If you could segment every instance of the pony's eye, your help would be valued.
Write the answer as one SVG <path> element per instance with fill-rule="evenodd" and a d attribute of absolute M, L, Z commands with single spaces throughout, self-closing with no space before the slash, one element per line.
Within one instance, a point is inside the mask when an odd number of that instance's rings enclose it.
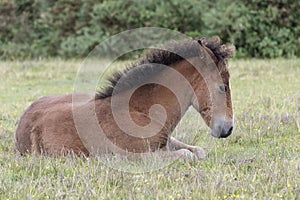
<path fill-rule="evenodd" d="M 220 85 L 219 88 L 221 92 L 226 93 L 227 91 L 227 86 L 225 85 Z"/>

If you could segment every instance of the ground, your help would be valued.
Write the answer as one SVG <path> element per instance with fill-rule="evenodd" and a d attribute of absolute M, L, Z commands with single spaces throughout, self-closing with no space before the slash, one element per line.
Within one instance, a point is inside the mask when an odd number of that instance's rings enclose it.
<path fill-rule="evenodd" d="M 71 156 L 58 158 L 37 156 L 38 155 L 20 156 L 14 149 L 14 134 L 20 116 L 26 107 L 35 100 L 46 95 L 58 95 L 72 92 L 76 73 L 82 63 L 81 61 L 44 60 L 40 61 L 22 61 L 0 62 L 0 173 L 0 199 L 142 199 L 300 199 L 300 59 L 253 60 L 230 60 L 231 86 L 236 125 L 233 134 L 227 139 L 215 139 L 209 135 L 209 131 L 196 111 L 190 109 L 173 134 L 177 138 L 187 143 L 204 147 L 209 155 L 202 161 L 190 161 L 178 160 L 165 167 L 155 170 L 155 166 L 160 164 L 164 160 L 157 159 L 150 161 L 152 168 L 147 172 L 143 172 L 145 164 L 139 161 L 130 162 L 130 167 L 127 162 L 115 158 L 105 162 L 100 158 L 80 158 Z"/>

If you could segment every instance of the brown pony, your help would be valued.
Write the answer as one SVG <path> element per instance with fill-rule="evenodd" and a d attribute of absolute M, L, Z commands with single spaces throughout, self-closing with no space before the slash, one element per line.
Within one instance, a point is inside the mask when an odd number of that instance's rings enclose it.
<path fill-rule="evenodd" d="M 177 42 L 170 43 L 167 48 L 153 49 L 122 72 L 117 72 L 109 79 L 110 85 L 93 97 L 85 94 L 79 94 L 43 97 L 31 104 L 22 115 L 16 131 L 16 147 L 21 154 L 32 153 L 37 153 L 49 155 L 65 155 L 72 152 L 78 155 L 89 156 L 94 149 L 99 153 L 109 152 L 114 153 L 120 153 L 129 152 L 133 153 L 164 152 L 169 149 L 170 154 L 199 158 L 203 158 L 205 154 L 202 148 L 185 144 L 170 136 L 172 132 L 191 104 L 199 112 L 206 123 L 212 130 L 212 135 L 219 138 L 225 138 L 231 134 L 233 127 L 233 117 L 227 61 L 234 53 L 234 46 L 221 45 L 220 39 L 216 37 L 209 40 L 202 39 Z M 152 63 L 162 64 L 156 66 Z"/>

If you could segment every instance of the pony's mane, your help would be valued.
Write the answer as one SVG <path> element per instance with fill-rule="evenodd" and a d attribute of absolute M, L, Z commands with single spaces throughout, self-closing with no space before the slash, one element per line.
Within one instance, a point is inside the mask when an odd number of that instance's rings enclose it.
<path fill-rule="evenodd" d="M 219 61 L 223 61 L 232 56 L 233 56 L 235 49 L 233 45 L 221 45 L 221 41 L 219 37 L 215 37 L 207 40 L 203 38 L 198 40 L 199 39 L 190 39 L 178 42 L 179 41 L 173 41 L 164 46 L 160 47 L 157 49 L 151 49 L 147 51 L 143 56 L 136 61 L 127 66 L 125 70 L 116 72 L 112 74 L 108 80 L 109 85 L 96 93 L 95 99 L 103 99 L 117 93 L 120 91 L 124 91 L 133 87 L 148 80 L 161 72 L 164 68 L 154 64 L 166 65 L 169 66 L 183 60 L 201 55 L 201 49 L 199 45 L 201 45 L 211 50 L 211 51 Z M 122 76 L 122 85 L 118 85 L 118 91 L 113 91 Z"/>

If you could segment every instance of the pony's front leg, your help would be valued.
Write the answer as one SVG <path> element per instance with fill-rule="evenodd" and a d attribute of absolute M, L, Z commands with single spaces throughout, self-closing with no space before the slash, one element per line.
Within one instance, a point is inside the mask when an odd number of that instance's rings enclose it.
<path fill-rule="evenodd" d="M 168 142 L 168 146 L 171 151 L 177 151 L 184 150 L 184 149 L 188 150 L 193 153 L 196 157 L 198 159 L 204 159 L 206 156 L 206 154 L 203 148 L 196 146 L 192 146 L 184 143 L 178 140 L 171 136 Z"/>

